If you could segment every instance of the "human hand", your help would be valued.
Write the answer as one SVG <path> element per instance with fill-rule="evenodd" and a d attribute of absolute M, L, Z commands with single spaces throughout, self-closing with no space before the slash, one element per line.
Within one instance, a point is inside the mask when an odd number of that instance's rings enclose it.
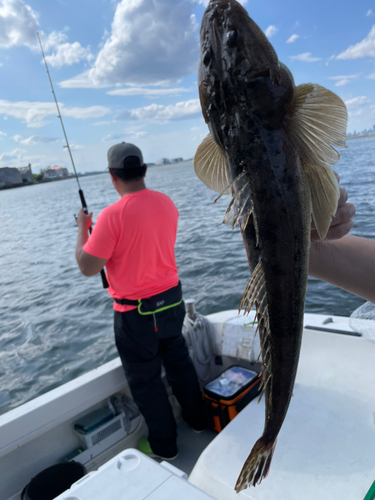
<path fill-rule="evenodd" d="M 338 203 L 338 207 L 335 215 L 332 219 L 329 229 L 326 236 L 323 241 L 339 239 L 348 234 L 354 225 L 354 221 L 352 219 L 356 211 L 355 205 L 347 202 L 348 194 L 345 188 L 340 187 L 340 195 Z M 321 241 L 317 231 L 313 222 L 312 221 L 311 234 L 311 242 Z M 339 176 L 335 171 L 334 173 L 339 182 Z"/>
<path fill-rule="evenodd" d="M 85 214 L 82 208 L 80 210 L 77 216 L 77 224 L 79 228 L 80 229 L 84 229 L 82 230 L 88 231 L 89 229 L 92 225 L 92 219 L 93 213 Z"/>

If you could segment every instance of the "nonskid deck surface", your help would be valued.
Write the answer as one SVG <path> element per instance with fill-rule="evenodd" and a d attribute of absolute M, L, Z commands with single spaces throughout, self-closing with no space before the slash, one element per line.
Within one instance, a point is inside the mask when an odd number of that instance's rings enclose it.
<path fill-rule="evenodd" d="M 193 429 L 183 421 L 178 423 L 177 431 L 178 435 L 177 439 L 178 451 L 178 457 L 172 461 L 172 465 L 183 471 L 189 476 L 196 462 L 203 451 L 218 434 L 215 431 L 208 429 L 198 434 L 192 430 Z M 163 460 L 155 458 L 156 461 L 160 462 Z"/>

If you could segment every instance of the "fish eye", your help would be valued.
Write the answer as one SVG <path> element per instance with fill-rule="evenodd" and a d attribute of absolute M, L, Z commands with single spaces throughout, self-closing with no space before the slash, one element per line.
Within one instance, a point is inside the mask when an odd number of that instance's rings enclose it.
<path fill-rule="evenodd" d="M 202 58 L 203 64 L 207 67 L 209 64 L 212 58 L 211 52 L 209 49 L 205 51 Z"/>
<path fill-rule="evenodd" d="M 231 30 L 227 32 L 227 39 L 228 45 L 232 46 L 236 44 L 238 42 L 239 36 L 238 30 L 234 29 L 231 29 Z"/>

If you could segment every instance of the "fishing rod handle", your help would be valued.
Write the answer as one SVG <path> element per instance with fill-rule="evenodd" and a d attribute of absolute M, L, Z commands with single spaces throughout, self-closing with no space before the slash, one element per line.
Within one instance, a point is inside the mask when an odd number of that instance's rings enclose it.
<path fill-rule="evenodd" d="M 101 277 L 102 281 L 103 288 L 107 289 L 109 286 L 109 284 L 106 277 L 106 274 L 103 268 L 100 272 Z"/>
<path fill-rule="evenodd" d="M 79 189 L 79 195 L 80 197 L 83 210 L 86 215 L 88 214 L 88 210 L 84 195 L 82 189 Z"/>

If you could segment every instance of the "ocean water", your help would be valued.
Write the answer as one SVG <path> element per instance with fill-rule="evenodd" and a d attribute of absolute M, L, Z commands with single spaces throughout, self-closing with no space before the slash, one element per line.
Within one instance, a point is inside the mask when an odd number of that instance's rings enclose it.
<path fill-rule="evenodd" d="M 85 278 L 78 270 L 74 256 L 77 232 L 74 216 L 80 208 L 76 179 L 9 190 L 0 191 L 0 260 L 1 264 L 0 283 L 0 414 L 42 394 L 114 358 L 117 354 L 113 337 L 113 321 L 112 300 L 103 288 L 99 276 Z M 221 224 L 229 200 L 227 196 L 212 204 L 217 195 L 205 187 L 195 176 L 192 161 L 177 165 L 149 168 L 146 181 L 148 187 L 165 193 L 173 199 L 180 213 L 179 226 L 176 248 L 176 257 L 185 298 L 195 298 L 198 312 L 207 314 L 237 307 L 249 277 L 246 255 L 239 230 Z M 357 209 L 353 234 L 375 238 L 375 137 L 348 140 L 348 149 L 341 151 L 341 158 L 335 168 Z M 365 301 L 348 293 L 312 278 L 307 285 L 306 311 L 343 315 L 348 315 Z M 108 172 L 99 175 L 84 177 L 80 180 L 89 208 L 96 215 L 106 206 L 117 201 L 118 195 L 113 189 Z"/>

